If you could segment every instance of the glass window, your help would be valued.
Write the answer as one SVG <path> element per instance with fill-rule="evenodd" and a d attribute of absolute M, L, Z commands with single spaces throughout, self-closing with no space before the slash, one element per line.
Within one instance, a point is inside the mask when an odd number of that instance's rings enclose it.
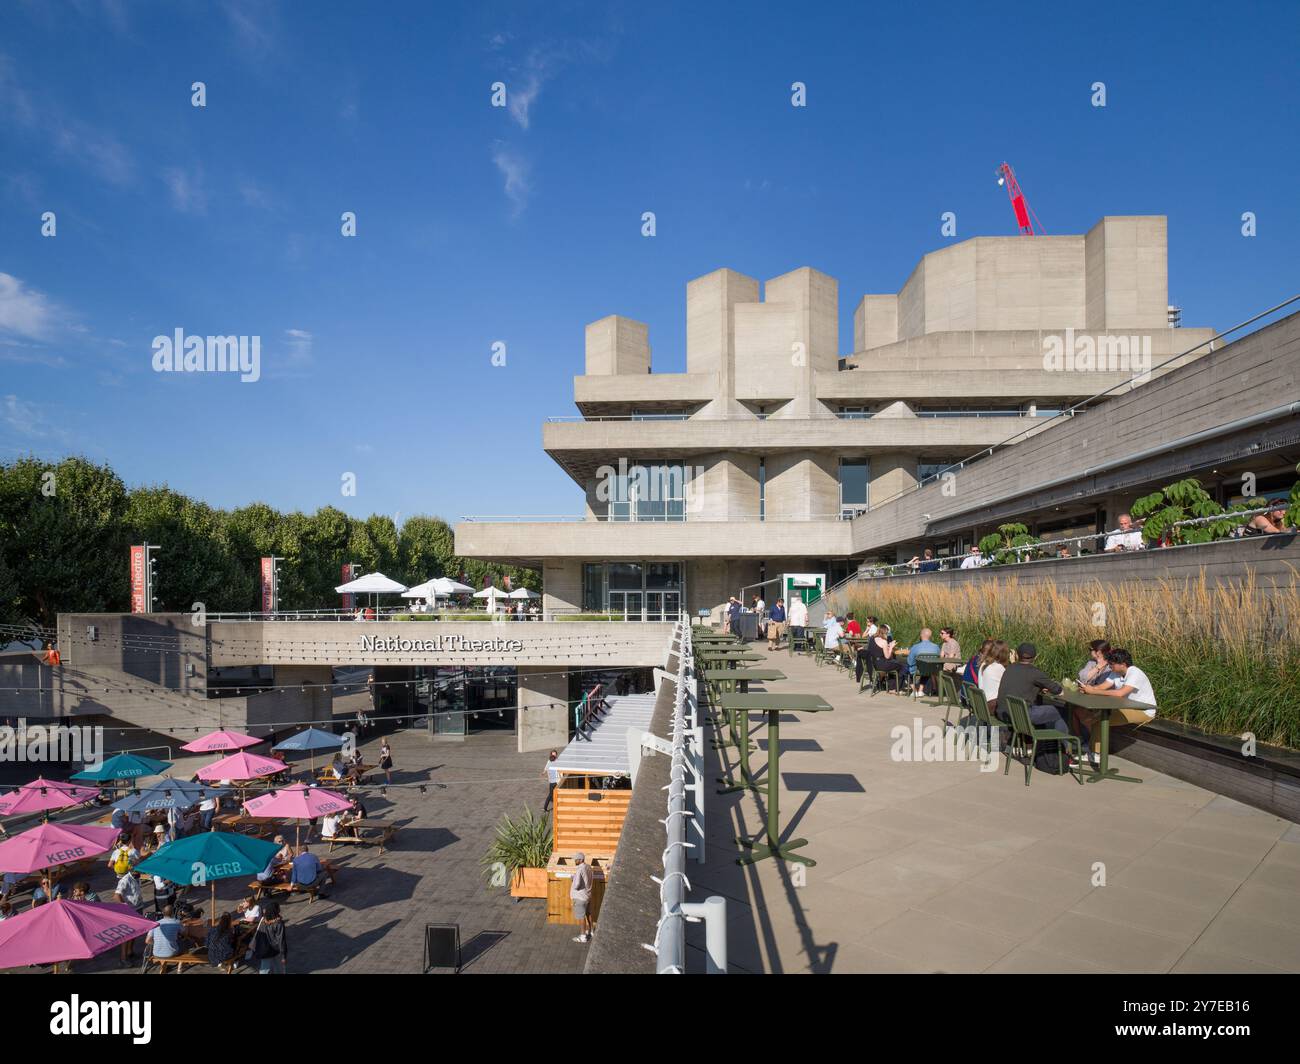
<path fill-rule="evenodd" d="M 957 458 L 924 457 L 918 461 L 917 474 L 918 481 L 923 482 L 937 475 L 944 470 L 954 465 L 962 459 Z"/>
<path fill-rule="evenodd" d="M 582 609 L 587 612 L 602 612 L 605 608 L 605 567 L 603 563 L 589 563 L 583 565 L 583 588 Z"/>
<path fill-rule="evenodd" d="M 640 563 L 624 562 L 610 562 L 608 566 L 608 586 L 610 590 L 641 590 L 643 586 L 642 567 Z"/>
<path fill-rule="evenodd" d="M 680 563 L 668 562 L 652 562 L 645 565 L 645 588 L 650 589 L 667 589 L 680 587 Z"/>
<path fill-rule="evenodd" d="M 864 458 L 840 459 L 839 472 L 841 495 L 841 514 L 851 514 L 866 509 L 868 494 L 868 461 Z"/>

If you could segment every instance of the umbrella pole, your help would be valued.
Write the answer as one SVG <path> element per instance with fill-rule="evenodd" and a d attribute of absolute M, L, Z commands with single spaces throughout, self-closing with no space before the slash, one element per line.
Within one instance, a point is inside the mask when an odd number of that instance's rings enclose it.
<path fill-rule="evenodd" d="M 210 926 L 216 926 L 215 905 L 215 880 L 210 883 L 211 895 L 210 922 Z"/>

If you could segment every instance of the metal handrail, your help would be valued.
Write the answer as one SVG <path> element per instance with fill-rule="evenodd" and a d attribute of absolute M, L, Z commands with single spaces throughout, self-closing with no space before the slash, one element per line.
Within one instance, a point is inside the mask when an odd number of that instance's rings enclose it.
<path fill-rule="evenodd" d="M 859 570 L 824 593 L 821 598 L 826 598 L 853 581 L 864 579 L 888 578 L 897 576 L 926 575 L 919 568 L 928 561 L 940 563 L 937 568 L 925 572 L 952 571 L 961 568 L 964 561 L 972 555 L 966 554 L 872 566 Z M 1122 535 L 1140 531 L 1140 527 L 1136 525 L 1127 531 L 1119 529 L 1049 540 L 1017 547 L 998 547 L 994 554 L 1021 554 L 1057 550 L 1068 545 L 1104 540 L 1114 535 Z M 1269 512 L 1276 507 L 1266 506 L 1188 519 L 1170 523 L 1169 528 L 1189 527 L 1221 521 L 1244 521 L 1254 516 Z M 1132 550 L 1117 551 L 1074 556 L 1096 558 L 1117 556 L 1137 552 Z M 979 565 L 966 568 L 983 568 L 993 564 L 986 556 Z M 1203 544 L 1197 543 L 1182 545 L 1192 547 L 1209 546 L 1218 541 Z M 1160 549 L 1159 547 L 1148 547 L 1145 543 L 1139 550 Z M 1015 562 L 999 564 L 1022 564 L 1019 558 Z M 1067 560 L 1047 558 L 1041 560 Z"/>

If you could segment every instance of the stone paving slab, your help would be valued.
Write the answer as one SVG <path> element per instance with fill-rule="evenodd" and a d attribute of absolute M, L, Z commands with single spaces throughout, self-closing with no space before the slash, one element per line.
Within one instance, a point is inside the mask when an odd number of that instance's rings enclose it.
<path fill-rule="evenodd" d="M 384 797 L 375 786 L 364 791 L 368 813 L 402 825 L 393 847 L 380 856 L 374 847 L 339 847 L 328 859 L 342 866 L 338 884 L 328 898 L 311 903 L 295 897 L 281 904 L 290 940 L 291 973 L 421 973 L 425 923 L 459 923 L 466 973 L 580 973 L 588 947 L 572 941 L 577 928 L 546 924 L 544 899 L 512 900 L 504 888 L 487 889 L 479 862 L 502 814 L 518 815 L 527 804 L 539 815 L 548 790 L 544 778 L 545 754 L 517 754 L 513 731 L 473 734 L 463 742 L 430 741 L 422 731 L 401 731 L 390 737 L 395 757 L 394 785 L 426 784 L 425 795 L 414 786 L 392 786 Z M 75 965 L 78 972 L 127 972 L 139 969 L 120 965 L 116 952 Z M 217 884 L 218 911 L 232 908 L 243 894 L 244 879 Z M 105 900 L 110 900 L 115 879 L 103 864 L 89 879 Z M 379 739 L 362 744 L 373 764 Z M 326 846 L 312 845 L 313 852 L 325 857 Z M 185 974 L 213 971 L 204 965 Z"/>
<path fill-rule="evenodd" d="M 768 657 L 788 677 L 752 688 L 822 695 L 835 712 L 790 719 L 780 763 L 780 816 L 784 838 L 804 837 L 815 868 L 771 860 L 738 867 L 733 836 L 761 832 L 766 817 L 766 743 L 750 755 L 761 790 L 708 798 L 708 862 L 689 869 L 693 902 L 718 893 L 728 899 L 729 961 L 736 972 L 1116 972 L 1300 972 L 1300 825 L 1116 757 L 1118 770 L 1145 782 L 1087 784 L 1035 772 L 1027 788 L 1021 763 L 986 773 L 976 761 L 894 760 L 892 728 L 940 724 L 944 714 L 926 700 L 859 692 L 851 674 L 780 651 Z M 703 928 L 688 926 L 691 958 L 701 958 Z M 712 772 L 722 774 L 734 751 L 710 752 Z M 755 717 L 750 727 L 755 740 L 767 737 Z"/>

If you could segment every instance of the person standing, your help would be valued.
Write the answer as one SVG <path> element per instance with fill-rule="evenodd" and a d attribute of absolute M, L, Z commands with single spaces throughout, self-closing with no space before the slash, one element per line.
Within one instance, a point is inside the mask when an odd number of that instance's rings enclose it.
<path fill-rule="evenodd" d="M 790 637 L 792 642 L 796 639 L 802 640 L 806 639 L 806 631 L 808 623 L 808 613 L 806 604 L 801 597 L 795 597 L 790 603 L 788 614 L 790 629 Z"/>
<path fill-rule="evenodd" d="M 391 748 L 387 739 L 381 742 L 379 767 L 384 771 L 387 783 L 392 784 L 392 775 L 393 761 Z"/>
<path fill-rule="evenodd" d="M 545 770 L 545 774 L 548 780 L 548 794 L 544 804 L 543 811 L 549 811 L 553 803 L 555 789 L 558 782 L 558 771 L 555 765 L 558 758 L 558 750 L 552 749 L 548 756 L 548 764 Z"/>
<path fill-rule="evenodd" d="M 581 923 L 582 931 L 579 936 L 575 937 L 574 941 L 585 944 L 589 941 L 593 933 L 593 927 L 590 911 L 590 903 L 594 878 L 591 868 L 585 861 L 585 855 L 580 852 L 575 855 L 576 863 L 570 886 L 570 897 L 573 915 Z"/>
<path fill-rule="evenodd" d="M 261 905 L 261 918 L 252 939 L 247 957 L 259 963 L 259 974 L 286 974 L 288 953 L 287 930 L 280 915 L 279 904 L 273 901 Z"/>
<path fill-rule="evenodd" d="M 786 620 L 786 613 L 783 599 L 778 598 L 770 611 L 767 628 L 768 650 L 776 650 L 781 640 L 783 626 Z"/>
<path fill-rule="evenodd" d="M 115 889 L 114 902 L 127 905 L 135 911 L 137 915 L 141 915 L 144 905 L 143 891 L 139 881 L 139 873 L 131 868 L 120 876 Z M 120 957 L 123 963 L 129 963 L 134 955 L 134 939 L 127 939 L 121 945 Z"/>

